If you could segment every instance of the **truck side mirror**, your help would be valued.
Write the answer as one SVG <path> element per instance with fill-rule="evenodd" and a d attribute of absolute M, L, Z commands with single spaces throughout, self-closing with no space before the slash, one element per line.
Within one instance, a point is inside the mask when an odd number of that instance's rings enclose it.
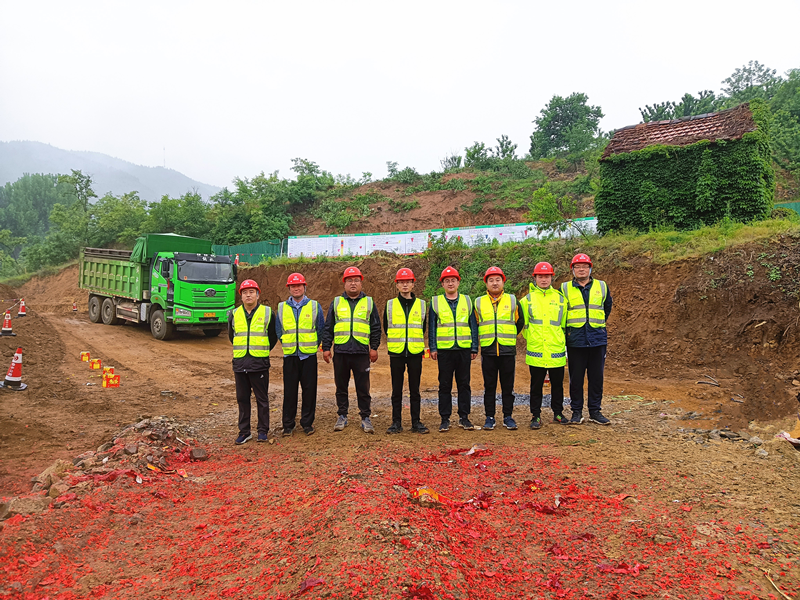
<path fill-rule="evenodd" d="M 234 263 L 232 263 L 232 270 L 234 282 L 238 281 L 237 280 L 238 274 L 238 265 Z"/>

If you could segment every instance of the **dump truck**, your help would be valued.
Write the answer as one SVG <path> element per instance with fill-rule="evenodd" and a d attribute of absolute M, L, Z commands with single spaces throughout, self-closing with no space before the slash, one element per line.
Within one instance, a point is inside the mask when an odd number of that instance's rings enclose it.
<path fill-rule="evenodd" d="M 137 239 L 133 251 L 96 248 L 81 248 L 79 263 L 79 287 L 89 292 L 88 307 L 89 318 L 94 323 L 116 325 L 124 321 L 149 324 L 153 337 L 159 340 L 167 340 L 173 337 L 176 330 L 202 330 L 207 337 L 217 336 L 227 328 L 227 317 L 234 310 L 236 285 L 236 265 L 232 264 L 230 257 L 213 255 L 211 241 L 172 234 L 148 234 Z"/>

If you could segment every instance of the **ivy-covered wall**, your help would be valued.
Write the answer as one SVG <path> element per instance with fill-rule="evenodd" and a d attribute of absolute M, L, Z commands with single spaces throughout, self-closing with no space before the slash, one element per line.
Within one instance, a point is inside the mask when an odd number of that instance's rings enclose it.
<path fill-rule="evenodd" d="M 772 167 L 769 134 L 770 114 L 768 106 L 761 100 L 753 100 L 750 106 L 757 129 L 736 140 L 702 141 L 686 146 L 653 145 L 637 151 L 612 155 L 602 160 L 600 168 L 601 185 L 595 199 L 595 209 L 598 220 L 598 230 L 602 232 L 632 228 L 642 231 L 661 225 L 673 225 L 679 229 L 690 229 L 715 223 L 727 216 L 736 221 L 748 222 L 768 216 L 772 208 L 775 189 L 775 175 Z"/>

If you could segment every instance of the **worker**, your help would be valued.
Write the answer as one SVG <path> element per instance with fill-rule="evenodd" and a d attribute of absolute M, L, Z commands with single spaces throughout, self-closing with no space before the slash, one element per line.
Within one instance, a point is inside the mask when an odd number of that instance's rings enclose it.
<path fill-rule="evenodd" d="M 513 392 L 515 376 L 516 348 L 516 338 L 524 326 L 524 319 L 519 310 L 515 296 L 504 292 L 506 277 L 502 270 L 496 266 L 488 267 L 484 277 L 488 293 L 475 299 L 475 313 L 478 329 L 484 385 L 484 404 L 486 417 L 483 429 L 491 430 L 495 428 L 496 394 L 498 375 L 500 380 L 502 396 L 503 424 L 508 430 L 517 430 L 517 425 L 512 416 L 515 397 Z"/>
<path fill-rule="evenodd" d="M 373 434 L 374 428 L 371 422 L 370 363 L 375 363 L 378 358 L 378 349 L 381 338 L 381 324 L 373 299 L 363 294 L 363 275 L 357 267 L 348 267 L 343 274 L 344 293 L 333 300 L 329 307 L 322 339 L 323 357 L 327 364 L 331 362 L 331 349 L 333 348 L 334 376 L 338 417 L 333 431 L 342 431 L 348 424 L 347 416 L 349 407 L 348 390 L 351 372 L 354 380 L 362 430 L 366 433 Z"/>
<path fill-rule="evenodd" d="M 387 301 L 383 317 L 383 325 L 387 338 L 387 347 L 390 359 L 390 367 L 392 390 L 391 400 L 392 406 L 392 422 L 386 434 L 394 434 L 402 432 L 402 403 L 404 376 L 407 368 L 412 432 L 427 434 L 430 430 L 420 421 L 421 403 L 420 386 L 423 354 L 425 349 L 424 336 L 427 315 L 425 302 L 415 296 L 413 289 L 416 280 L 412 270 L 408 268 L 401 268 L 396 275 L 395 280 L 398 296 Z"/>
<path fill-rule="evenodd" d="M 606 323 L 612 309 L 612 298 L 606 283 L 592 278 L 593 264 L 588 255 L 581 253 L 574 256 L 570 265 L 573 276 L 573 280 L 562 283 L 561 291 L 567 302 L 566 341 L 568 356 L 569 384 L 572 414 L 569 424 L 581 424 L 583 420 L 583 392 L 584 376 L 588 379 L 587 401 L 590 420 L 601 425 L 610 425 L 610 420 L 601 413 L 603 390 L 604 367 L 607 350 L 607 338 Z"/>
<path fill-rule="evenodd" d="M 233 366 L 239 415 L 238 421 L 239 435 L 234 442 L 239 445 L 243 444 L 252 439 L 251 426 L 251 393 L 255 395 L 257 412 L 257 442 L 268 442 L 269 424 L 269 403 L 268 394 L 270 361 L 269 352 L 277 343 L 276 330 L 270 307 L 258 304 L 261 289 L 253 279 L 247 279 L 238 287 L 243 303 L 228 316 L 228 326 L 229 338 L 233 345 Z"/>
<path fill-rule="evenodd" d="M 532 417 L 529 428 L 536 431 L 542 427 L 541 411 L 545 376 L 549 374 L 551 389 L 551 405 L 554 415 L 553 423 L 565 426 L 570 421 L 563 416 L 563 383 L 566 360 L 566 346 L 564 330 L 566 322 L 566 301 L 560 292 L 551 286 L 554 270 L 549 262 L 540 262 L 535 267 L 533 273 L 534 283 L 529 285 L 529 293 L 519 302 L 525 323 L 524 337 L 526 341 L 526 362 L 529 366 L 530 376 L 530 408 Z"/>
<path fill-rule="evenodd" d="M 459 273 L 454 267 L 448 266 L 442 272 L 439 279 L 445 293 L 434 297 L 431 301 L 428 322 L 430 357 L 438 364 L 438 407 L 441 420 L 439 431 L 444 433 L 450 429 L 450 420 L 452 413 L 452 389 L 454 375 L 457 388 L 458 425 L 466 430 L 474 430 L 474 426 L 469 418 L 471 407 L 470 364 L 478 355 L 478 328 L 472 302 L 469 296 L 459 294 L 458 290 L 461 279 Z"/>
<path fill-rule="evenodd" d="M 293 273 L 288 276 L 287 285 L 290 296 L 287 301 L 279 303 L 276 314 L 276 333 L 281 342 L 284 357 L 283 370 L 284 396 L 282 414 L 283 437 L 291 436 L 295 430 L 298 404 L 298 384 L 302 389 L 302 399 L 300 425 L 308 437 L 315 432 L 314 426 L 317 392 L 318 368 L 317 352 L 324 326 L 324 314 L 318 302 L 306 297 L 307 283 L 303 275 L 299 273 Z"/>

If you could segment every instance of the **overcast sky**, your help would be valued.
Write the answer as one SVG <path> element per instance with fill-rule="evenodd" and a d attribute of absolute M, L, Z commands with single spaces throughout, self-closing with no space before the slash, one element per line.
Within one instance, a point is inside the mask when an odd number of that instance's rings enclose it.
<path fill-rule="evenodd" d="M 527 152 L 534 118 L 554 94 L 584 93 L 605 112 L 604 131 L 640 122 L 639 107 L 707 89 L 719 91 L 723 79 L 752 59 L 783 72 L 800 64 L 800 1 L 745 2 L 573 0 L 569 2 L 501 1 L 364 1 L 202 2 L 198 1 L 54 2 L 0 0 L 0 140 L 39 140 L 64 149 L 96 151 L 148 166 L 166 165 L 202 182 L 223 186 L 240 177 L 277 170 L 289 178 L 292 157 L 309 158 L 330 172 L 360 176 L 364 170 L 383 178 L 388 160 L 426 172 L 440 169 L 439 159 L 479 140 L 491 145 L 503 133 L 517 143 L 520 155 Z"/>

